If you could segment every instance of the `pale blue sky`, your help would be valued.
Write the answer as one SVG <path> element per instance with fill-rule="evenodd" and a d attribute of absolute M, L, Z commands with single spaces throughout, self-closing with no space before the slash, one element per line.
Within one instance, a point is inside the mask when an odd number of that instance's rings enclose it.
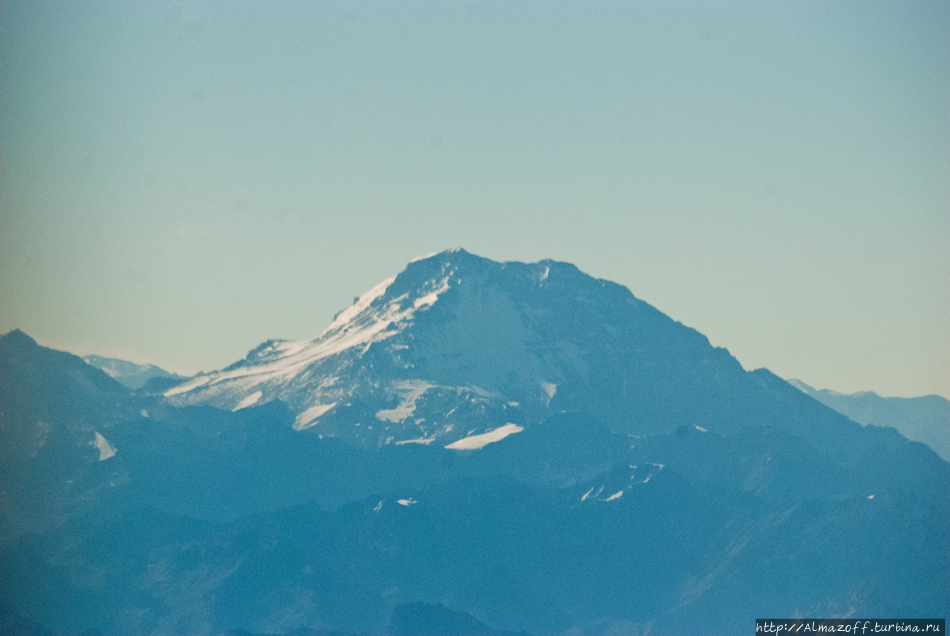
<path fill-rule="evenodd" d="M 638 296 L 729 349 L 746 368 L 767 367 L 780 375 L 845 392 L 867 389 L 886 395 L 950 394 L 950 2 L 941 1 L 599 2 L 137 2 L 0 0 L 0 332 L 19 327 L 48 347 L 150 362 L 184 372 L 224 367 L 267 338 L 314 338 L 353 297 L 400 270 L 415 256 L 456 246 L 498 260 L 561 259 L 628 287 Z"/>

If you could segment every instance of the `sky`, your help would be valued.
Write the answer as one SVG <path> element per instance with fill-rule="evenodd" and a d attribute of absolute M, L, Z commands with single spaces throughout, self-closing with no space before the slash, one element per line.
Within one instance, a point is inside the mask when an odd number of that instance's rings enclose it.
<path fill-rule="evenodd" d="M 0 0 L 0 334 L 17 327 L 51 348 L 152 363 L 183 374 L 226 367 L 268 338 L 315 338 L 354 297 L 402 270 L 413 257 L 457 246 L 498 261 L 570 261 L 592 276 L 612 280 L 732 353 L 747 370 L 765 366 L 780 376 L 847 393 L 870 389 L 887 396 L 950 395 L 950 4 L 943 0 L 569 2 L 536 0 L 167 2 Z"/>

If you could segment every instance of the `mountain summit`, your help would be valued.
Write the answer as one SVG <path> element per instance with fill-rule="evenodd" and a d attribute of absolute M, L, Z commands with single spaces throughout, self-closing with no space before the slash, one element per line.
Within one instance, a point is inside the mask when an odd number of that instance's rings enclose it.
<path fill-rule="evenodd" d="M 525 426 L 561 411 L 586 408 L 615 428 L 633 434 L 667 432 L 685 424 L 730 432 L 752 421 L 734 398 L 762 392 L 762 388 L 726 350 L 711 346 L 706 337 L 659 312 L 620 285 L 588 276 L 571 264 L 548 260 L 532 264 L 493 261 L 456 249 L 413 261 L 401 273 L 378 284 L 341 313 L 317 339 L 299 342 L 271 340 L 251 351 L 244 360 L 171 389 L 164 395 L 177 405 L 204 404 L 234 410 L 281 399 L 297 414 L 296 428 L 345 438 L 368 447 L 407 442 L 450 444 L 506 425 Z"/>

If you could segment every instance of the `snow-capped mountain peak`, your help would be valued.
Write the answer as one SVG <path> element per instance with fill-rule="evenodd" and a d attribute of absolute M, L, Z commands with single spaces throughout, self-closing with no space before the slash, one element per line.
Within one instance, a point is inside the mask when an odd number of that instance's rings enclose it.
<path fill-rule="evenodd" d="M 644 400 L 633 388 L 649 391 L 653 380 L 643 377 L 644 369 L 678 364 L 701 365 L 705 383 L 714 372 L 744 373 L 726 351 L 712 348 L 702 335 L 673 321 L 635 297 L 625 287 L 589 277 L 570 264 L 551 261 L 536 263 L 496 262 L 456 249 L 413 261 L 398 275 L 380 282 L 339 314 L 318 338 L 301 341 L 270 340 L 250 352 L 244 360 L 171 389 L 164 395 L 175 404 L 208 404 L 230 410 L 282 400 L 297 414 L 296 429 L 353 438 L 368 446 L 423 440 L 445 445 L 510 424 L 523 427 L 559 409 L 588 407 L 584 397 L 592 385 L 628 407 Z"/>

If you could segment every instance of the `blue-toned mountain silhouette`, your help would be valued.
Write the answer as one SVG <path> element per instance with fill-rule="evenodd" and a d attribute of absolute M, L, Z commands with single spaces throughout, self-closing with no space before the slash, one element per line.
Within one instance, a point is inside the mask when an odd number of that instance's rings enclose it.
<path fill-rule="evenodd" d="M 142 365 L 119 359 L 102 357 L 95 355 L 89 355 L 82 358 L 85 362 L 104 371 L 105 373 L 125 386 L 132 389 L 141 389 L 148 383 L 156 379 L 162 383 L 170 386 L 181 382 L 187 378 L 150 364 Z"/>
<path fill-rule="evenodd" d="M 741 634 L 753 629 L 756 616 L 821 616 L 945 617 L 950 596 L 950 466 L 925 445 L 909 441 L 890 428 L 862 427 L 764 370 L 746 372 L 729 353 L 610 282 L 593 279 L 565 262 L 498 263 L 456 250 L 421 259 L 361 297 L 313 341 L 267 341 L 232 366 L 157 392 L 129 390 L 75 356 L 43 348 L 19 331 L 0 337 L 0 442 L 4 491 L 0 532 L 0 607 L 58 633 L 155 634 L 427 633 L 442 623 L 473 633 L 588 634 Z"/>
<path fill-rule="evenodd" d="M 927 444 L 945 461 L 950 461 L 950 401 L 938 395 L 928 395 L 914 398 L 882 397 L 872 391 L 865 391 L 852 394 L 844 394 L 827 389 L 818 390 L 799 380 L 791 379 L 789 383 L 820 402 L 863 425 L 885 426 L 893 428 L 909 439 Z"/>

